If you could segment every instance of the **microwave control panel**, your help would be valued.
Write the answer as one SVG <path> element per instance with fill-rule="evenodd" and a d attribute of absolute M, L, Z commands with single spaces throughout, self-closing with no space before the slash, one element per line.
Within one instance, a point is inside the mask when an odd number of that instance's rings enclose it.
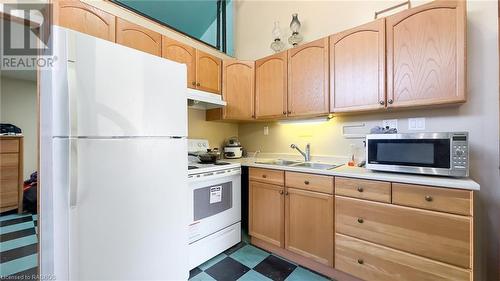
<path fill-rule="evenodd" d="M 453 167 L 456 169 L 467 169 L 468 165 L 469 155 L 468 150 L 469 152 L 468 145 L 467 136 L 463 135 L 456 135 L 452 137 L 452 159 Z"/>

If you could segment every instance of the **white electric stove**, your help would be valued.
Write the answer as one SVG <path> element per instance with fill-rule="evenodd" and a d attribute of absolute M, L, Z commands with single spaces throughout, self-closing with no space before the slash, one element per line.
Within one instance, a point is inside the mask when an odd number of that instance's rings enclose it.
<path fill-rule="evenodd" d="M 189 262 L 190 268 L 194 268 L 241 241 L 241 167 L 239 163 L 231 163 L 220 161 L 210 164 L 201 164 L 196 156 L 188 156 L 188 184 L 190 189 L 189 208 L 191 222 L 189 226 Z M 206 152 L 209 147 L 209 141 L 188 139 L 188 153 Z"/>

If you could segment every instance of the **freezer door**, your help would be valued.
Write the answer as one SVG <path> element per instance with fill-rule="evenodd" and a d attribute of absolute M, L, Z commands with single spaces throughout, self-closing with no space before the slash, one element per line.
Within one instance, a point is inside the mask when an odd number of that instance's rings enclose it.
<path fill-rule="evenodd" d="M 134 139 L 103 139 L 95 140 L 87 139 L 69 140 L 66 147 L 69 160 L 67 203 L 69 207 L 69 274 L 71 280 L 188 280 L 187 235 L 188 213 L 187 161 L 186 156 L 187 146 L 186 139 L 154 138 L 136 138 Z"/>
<path fill-rule="evenodd" d="M 52 70 L 53 74 L 50 78 L 52 84 L 53 116 L 54 136 L 78 136 L 97 137 L 120 136 L 187 136 L 186 66 L 175 62 L 88 35 L 54 26 L 54 50 L 58 59 Z"/>

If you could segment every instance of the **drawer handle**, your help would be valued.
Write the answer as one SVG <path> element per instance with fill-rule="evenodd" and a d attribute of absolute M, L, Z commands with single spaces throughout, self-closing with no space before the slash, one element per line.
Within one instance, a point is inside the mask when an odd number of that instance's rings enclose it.
<path fill-rule="evenodd" d="M 267 178 L 267 175 L 263 174 L 262 176 L 263 178 Z"/>
<path fill-rule="evenodd" d="M 433 200 L 432 196 L 427 195 L 426 197 L 425 195 L 425 200 L 429 202 L 433 201 Z"/>
<path fill-rule="evenodd" d="M 306 181 L 305 179 L 304 184 L 308 185 L 310 183 L 307 179 Z"/>
<path fill-rule="evenodd" d="M 357 187 L 357 191 L 359 192 L 363 192 L 365 190 L 361 187 Z"/>
<path fill-rule="evenodd" d="M 359 223 L 363 223 L 364 222 L 363 218 L 358 218 L 357 221 Z"/>
<path fill-rule="evenodd" d="M 364 263 L 363 259 L 359 259 L 357 260 L 358 264 L 364 264 Z"/>
<path fill-rule="evenodd" d="M 289 192 L 287 191 L 286 190 L 285 195 L 289 195 Z"/>
<path fill-rule="evenodd" d="M 284 191 L 282 190 L 280 190 L 279 193 L 281 195 L 283 195 Z"/>

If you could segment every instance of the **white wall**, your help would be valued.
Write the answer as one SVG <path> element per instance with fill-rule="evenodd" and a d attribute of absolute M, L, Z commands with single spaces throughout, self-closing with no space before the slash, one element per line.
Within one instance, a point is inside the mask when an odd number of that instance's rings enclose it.
<path fill-rule="evenodd" d="M 333 155 L 346 155 L 351 141 L 344 139 L 340 133 L 340 127 L 344 124 L 352 122 L 365 122 L 368 127 L 379 124 L 382 119 L 398 119 L 401 132 L 407 131 L 407 117 L 427 117 L 427 131 L 469 131 L 471 150 L 471 177 L 481 184 L 481 191 L 476 194 L 475 212 L 477 229 L 475 235 L 476 242 L 475 249 L 476 253 L 475 266 L 477 275 L 475 280 L 499 280 L 500 194 L 499 149 L 499 89 L 498 12 L 497 0 L 467 2 L 468 31 L 467 49 L 468 83 L 468 91 L 469 97 L 467 103 L 459 107 L 440 109 L 419 110 L 339 117 L 327 123 L 319 125 L 282 125 L 275 123 L 268 124 L 270 128 L 269 135 L 264 137 L 262 131 L 265 123 L 239 124 L 239 136 L 242 143 L 249 151 L 260 149 L 264 152 L 290 152 L 289 143 L 296 142 L 302 145 L 306 142 L 311 142 L 312 154 Z M 270 54 L 271 32 L 274 20 L 279 20 L 284 31 L 289 30 L 288 26 L 293 12 L 298 12 L 303 25 L 302 32 L 306 42 L 373 20 L 374 12 L 400 2 L 384 1 L 236 1 L 235 14 L 235 54 L 238 59 L 256 59 Z M 289 37 L 289 31 L 284 37 Z M 360 141 L 353 141 L 359 145 Z"/>
<path fill-rule="evenodd" d="M 32 81 L 15 79 L 4 77 L 0 77 L 0 122 L 13 124 L 21 128 L 24 136 L 24 165 L 23 178 L 25 179 L 29 177 L 31 173 L 37 170 L 37 161 L 38 157 L 37 142 L 37 97 L 36 82 Z"/>

